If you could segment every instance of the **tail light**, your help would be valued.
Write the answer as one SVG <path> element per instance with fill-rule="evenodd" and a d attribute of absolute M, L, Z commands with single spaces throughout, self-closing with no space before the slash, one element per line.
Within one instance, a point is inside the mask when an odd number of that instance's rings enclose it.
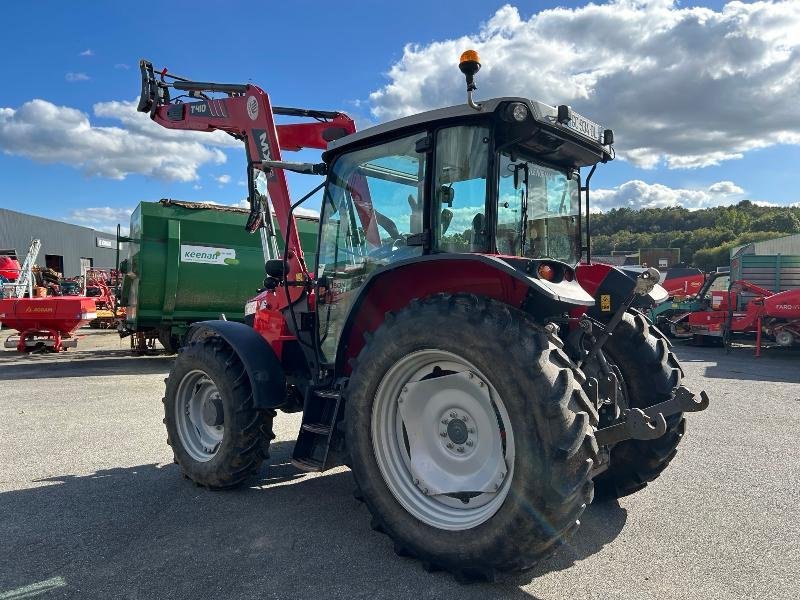
<path fill-rule="evenodd" d="M 543 263 L 539 265 L 538 270 L 539 277 L 548 281 L 552 281 L 555 279 L 556 273 L 555 269 L 547 263 Z"/>

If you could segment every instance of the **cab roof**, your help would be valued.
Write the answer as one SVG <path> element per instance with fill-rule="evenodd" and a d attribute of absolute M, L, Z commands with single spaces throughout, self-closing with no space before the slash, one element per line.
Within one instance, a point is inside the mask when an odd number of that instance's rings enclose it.
<path fill-rule="evenodd" d="M 380 124 L 329 142 L 324 157 L 326 162 L 330 156 L 351 148 L 377 142 L 379 138 L 390 137 L 405 130 L 421 129 L 447 121 L 466 120 L 485 120 L 510 104 L 516 102 L 525 104 L 540 130 L 544 130 L 562 140 L 582 147 L 582 158 L 576 166 L 581 166 L 604 162 L 613 158 L 610 148 L 602 143 L 602 127 L 597 126 L 596 139 L 580 134 L 558 122 L 558 109 L 554 106 L 520 97 L 499 97 L 481 101 L 481 111 L 475 110 L 467 104 L 457 105 L 423 112 Z"/>

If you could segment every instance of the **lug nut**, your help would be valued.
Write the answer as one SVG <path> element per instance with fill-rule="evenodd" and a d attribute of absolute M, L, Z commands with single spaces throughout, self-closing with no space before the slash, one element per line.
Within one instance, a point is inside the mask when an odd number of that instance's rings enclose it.
<path fill-rule="evenodd" d="M 419 479 L 414 479 L 414 483 L 415 485 L 419 485 Z"/>
<path fill-rule="evenodd" d="M 444 438 L 447 437 L 447 432 L 443 431 L 441 433 L 440 431 L 440 436 Z"/>
<path fill-rule="evenodd" d="M 455 418 L 457 417 L 457 413 L 453 411 L 454 412 L 450 412 L 450 416 L 451 418 Z"/>
<path fill-rule="evenodd" d="M 459 453 L 463 453 L 464 452 L 464 448 L 460 446 L 457 449 L 457 450 Z"/>
<path fill-rule="evenodd" d="M 424 495 L 428 495 L 429 493 L 429 492 L 428 488 L 423 488 L 423 490 L 422 491 Z"/>
<path fill-rule="evenodd" d="M 447 443 L 447 448 L 451 449 L 455 446 L 451 443 Z"/>
<path fill-rule="evenodd" d="M 474 442 L 471 440 L 467 440 L 466 445 L 471 447 L 472 446 L 474 445 Z"/>
<path fill-rule="evenodd" d="M 469 421 L 469 416 L 465 414 L 462 419 L 465 422 Z"/>
<path fill-rule="evenodd" d="M 449 421 L 445 418 L 441 420 L 442 425 L 443 424 L 447 424 L 448 422 Z"/>

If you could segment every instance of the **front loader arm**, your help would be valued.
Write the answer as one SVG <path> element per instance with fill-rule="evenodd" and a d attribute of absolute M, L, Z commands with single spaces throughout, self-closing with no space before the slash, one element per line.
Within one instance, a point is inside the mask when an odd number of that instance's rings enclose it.
<path fill-rule="evenodd" d="M 267 176 L 267 188 L 283 238 L 287 243 L 289 266 L 286 280 L 293 281 L 309 278 L 295 223 L 290 223 L 291 202 L 284 169 L 265 168 L 261 161 L 282 161 L 281 150 L 299 150 L 303 148 L 325 149 L 328 142 L 355 131 L 354 121 L 342 113 L 291 108 L 273 107 L 267 92 L 252 84 L 224 84 L 190 81 L 162 70 L 157 78 L 150 61 L 141 60 L 140 65 L 142 77 L 142 90 L 137 110 L 149 113 L 152 120 L 165 128 L 210 132 L 218 130 L 223 131 L 244 142 L 248 161 L 248 185 L 253 229 L 258 227 L 256 193 L 251 169 L 263 170 Z M 312 118 L 317 122 L 275 125 L 274 115 Z M 170 88 L 185 93 L 173 99 L 170 95 Z M 209 97 L 213 93 L 226 95 L 220 98 Z M 194 101 L 182 101 L 184 97 Z"/>

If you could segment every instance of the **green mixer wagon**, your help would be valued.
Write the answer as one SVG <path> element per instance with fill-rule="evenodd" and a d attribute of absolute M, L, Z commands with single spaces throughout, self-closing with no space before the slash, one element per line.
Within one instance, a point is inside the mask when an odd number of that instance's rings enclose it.
<path fill-rule="evenodd" d="M 131 216 L 129 237 L 120 237 L 120 242 L 128 242 L 128 257 L 119 264 L 124 276 L 119 299 L 126 313 L 118 328 L 121 336 L 134 335 L 135 346 L 158 339 L 168 351 L 175 351 L 189 327 L 194 322 L 220 318 L 221 313 L 229 320 L 243 322 L 245 302 L 263 285 L 265 259 L 261 237 L 247 233 L 244 228 L 249 210 L 233 207 L 203 203 L 162 200 L 158 202 L 141 202 Z M 315 256 L 318 234 L 318 219 L 298 216 L 297 225 L 302 247 L 308 257 Z M 279 253 L 283 251 L 283 240 L 277 236 L 276 244 Z"/>

